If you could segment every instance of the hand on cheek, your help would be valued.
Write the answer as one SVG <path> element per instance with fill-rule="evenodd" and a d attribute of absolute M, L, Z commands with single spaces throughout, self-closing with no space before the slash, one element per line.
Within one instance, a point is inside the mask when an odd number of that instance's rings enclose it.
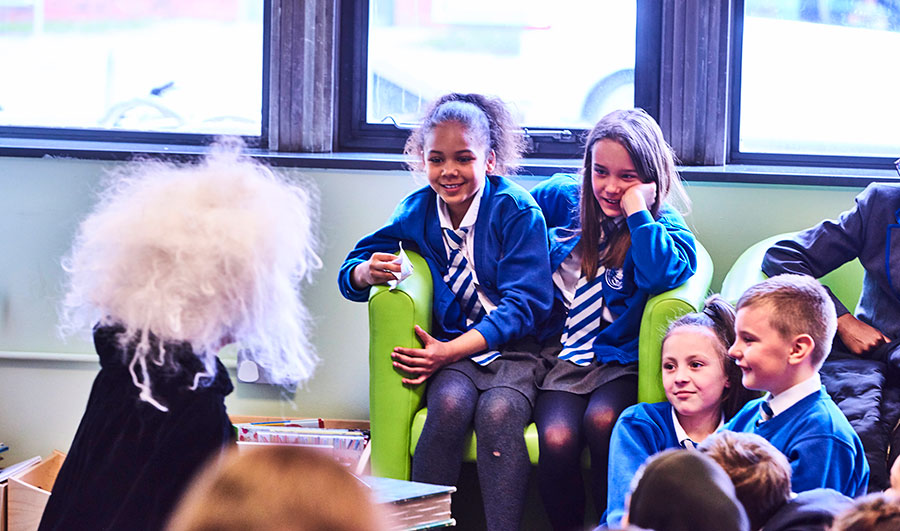
<path fill-rule="evenodd" d="M 621 207 L 626 217 L 640 210 L 648 210 L 653 207 L 655 202 L 657 187 L 655 182 L 637 184 L 627 189 L 624 193 L 621 200 Z"/>

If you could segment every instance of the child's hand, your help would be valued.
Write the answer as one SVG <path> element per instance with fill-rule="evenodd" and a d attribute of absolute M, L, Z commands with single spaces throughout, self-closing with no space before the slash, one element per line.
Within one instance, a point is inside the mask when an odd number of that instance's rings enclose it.
<path fill-rule="evenodd" d="M 626 216 L 630 216 L 631 214 L 640 210 L 648 210 L 654 205 L 656 198 L 657 186 L 655 182 L 637 184 L 625 190 L 620 201 L 620 205 Z"/>
<path fill-rule="evenodd" d="M 414 376 L 414 378 L 405 378 L 401 381 L 405 384 L 419 384 L 423 382 L 435 372 L 442 367 L 459 359 L 452 351 L 447 342 L 439 341 L 416 325 L 415 330 L 418 337 L 422 340 L 424 347 L 420 349 L 412 348 L 396 347 L 391 355 L 394 367 Z"/>
<path fill-rule="evenodd" d="M 837 332 L 845 346 L 853 353 L 857 355 L 862 355 L 875 349 L 885 343 L 890 342 L 890 339 L 877 329 L 859 320 L 850 313 L 843 315 L 837 319 Z"/>
<path fill-rule="evenodd" d="M 373 285 L 385 283 L 389 280 L 395 279 L 393 272 L 401 272 L 401 264 L 393 262 L 397 259 L 396 255 L 388 253 L 374 253 L 368 261 L 358 264 L 353 270 L 351 276 L 351 283 L 355 289 L 359 290 Z"/>

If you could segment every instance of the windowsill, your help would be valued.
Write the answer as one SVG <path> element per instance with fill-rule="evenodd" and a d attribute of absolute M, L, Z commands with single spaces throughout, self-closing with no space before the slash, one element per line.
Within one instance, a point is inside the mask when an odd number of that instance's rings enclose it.
<path fill-rule="evenodd" d="M 874 181 L 900 181 L 896 171 L 887 169 L 729 164 L 722 166 L 685 166 L 678 168 L 683 178 L 690 182 L 721 182 L 736 183 L 863 187 Z M 2 138 L 0 142 L 0 157 L 43 157 L 97 160 L 128 160 L 138 156 L 171 156 L 192 158 L 203 154 L 206 150 L 205 146 L 162 144 L 138 144 L 67 140 L 50 140 L 15 138 Z M 303 168 L 395 171 L 406 170 L 405 157 L 399 154 L 373 153 L 280 153 L 248 148 L 248 153 L 274 166 Z M 529 159 L 523 161 L 519 174 L 526 176 L 548 176 L 558 172 L 575 172 L 582 166 L 582 159 Z"/>

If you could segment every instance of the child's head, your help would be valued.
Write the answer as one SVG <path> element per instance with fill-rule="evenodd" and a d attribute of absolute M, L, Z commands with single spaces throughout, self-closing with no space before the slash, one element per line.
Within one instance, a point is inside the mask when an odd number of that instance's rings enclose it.
<path fill-rule="evenodd" d="M 900 499 L 889 493 L 880 492 L 867 495 L 856 499 L 851 508 L 839 514 L 835 519 L 830 530 L 835 531 L 895 531 L 900 528 Z"/>
<path fill-rule="evenodd" d="M 669 449 L 656 454 L 648 459 L 635 475 L 628 505 L 627 522 L 642 528 L 672 531 L 736 531 L 749 529 L 746 513 L 735 495 L 735 489 L 727 474 L 710 458 L 700 452 L 677 449 Z"/>
<path fill-rule="evenodd" d="M 743 372 L 743 383 L 747 388 L 763 390 L 778 394 L 817 371 L 830 349 L 836 328 L 836 316 L 834 306 L 827 292 L 817 280 L 809 276 L 784 274 L 772 277 L 749 288 L 741 297 L 737 305 L 736 328 L 736 341 L 729 352 Z"/>
<path fill-rule="evenodd" d="M 718 295 L 713 295 L 705 301 L 703 311 L 682 316 L 670 325 L 662 344 L 662 379 L 667 398 L 681 417 L 714 413 L 716 418 L 722 414 L 729 418 L 755 395 L 741 384 L 741 372 L 728 356 L 728 349 L 734 341 L 734 311 L 730 304 Z"/>
<path fill-rule="evenodd" d="M 754 433 L 737 433 L 729 431 L 721 431 L 709 437 L 697 447 L 721 466 L 730 477 L 734 485 L 737 497 L 746 510 L 752 529 L 760 529 L 791 497 L 791 467 L 786 457 L 764 438 Z"/>
<path fill-rule="evenodd" d="M 444 96 L 433 102 L 426 112 L 421 126 L 413 131 L 407 141 L 405 149 L 412 168 L 426 173 L 431 186 L 449 206 L 452 213 L 457 209 L 464 214 L 477 191 L 481 189 L 486 173 L 513 173 L 524 150 L 524 140 L 505 104 L 499 99 L 486 97 L 479 94 L 463 94 L 453 93 Z"/>
<path fill-rule="evenodd" d="M 655 219 L 663 202 L 673 196 L 685 209 L 689 202 L 676 169 L 674 155 L 655 120 L 642 109 L 613 111 L 602 118 L 587 135 L 585 144 L 580 219 L 584 239 L 582 269 L 592 278 L 599 260 L 596 243 L 603 234 L 608 243 L 602 262 L 607 266 L 620 267 L 630 242 L 627 229 L 612 222 L 624 214 L 618 203 L 626 189 L 644 183 L 654 183 L 656 187 L 655 198 L 648 206 Z"/>
<path fill-rule="evenodd" d="M 336 531 L 353 531 L 362 529 L 385 530 L 387 526 L 381 511 L 372 501 L 369 489 L 329 456 L 302 447 L 273 445 L 229 452 L 222 458 L 212 460 L 189 487 L 169 522 L 167 531 L 259 531 L 273 529 L 284 531 L 309 531 L 326 529 Z"/>
<path fill-rule="evenodd" d="M 61 330 L 66 333 L 92 330 L 93 324 L 121 324 L 126 330 L 118 336 L 122 346 L 135 345 L 132 379 L 141 390 L 141 398 L 165 410 L 154 398 L 147 363 L 176 367 L 173 349 L 152 349 L 151 336 L 164 346 L 167 342 L 188 343 L 206 368 L 207 377 L 215 374 L 215 356 L 224 343 L 238 342 L 251 358 L 270 375 L 273 382 L 292 386 L 309 378 L 317 358 L 309 341 L 308 313 L 298 295 L 298 284 L 322 265 L 315 251 L 316 200 L 309 187 L 280 177 L 266 167 L 241 155 L 241 145 L 223 143 L 214 147 L 212 154 L 194 165 L 147 161 L 134 163 L 111 175 L 93 212 L 80 224 L 72 249 L 63 262 L 69 285 L 62 309 Z"/>

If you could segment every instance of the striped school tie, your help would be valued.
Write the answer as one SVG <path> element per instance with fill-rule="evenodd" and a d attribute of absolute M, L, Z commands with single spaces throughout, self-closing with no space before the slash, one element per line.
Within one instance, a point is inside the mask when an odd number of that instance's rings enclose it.
<path fill-rule="evenodd" d="M 596 337 L 600 331 L 605 309 L 602 293 L 602 278 L 606 269 L 600 266 L 594 279 L 589 281 L 583 274 L 578 280 L 574 299 L 568 313 L 563 334 L 561 340 L 563 348 L 558 357 L 582 366 L 589 365 L 594 358 L 593 344 Z"/>
<path fill-rule="evenodd" d="M 462 246 L 469 228 L 452 229 L 446 228 L 444 230 L 448 247 L 450 251 L 448 256 L 449 266 L 443 279 L 455 295 L 466 317 L 466 323 L 469 328 L 486 314 L 478 298 L 472 273 L 468 267 L 468 262 L 462 250 Z M 500 356 L 499 352 L 495 350 L 471 356 L 472 360 L 480 365 L 485 366 Z"/>
<path fill-rule="evenodd" d="M 757 426 L 758 426 L 774 417 L 774 413 L 768 400 L 763 400 L 760 404 L 760 417 L 757 422 Z"/>

